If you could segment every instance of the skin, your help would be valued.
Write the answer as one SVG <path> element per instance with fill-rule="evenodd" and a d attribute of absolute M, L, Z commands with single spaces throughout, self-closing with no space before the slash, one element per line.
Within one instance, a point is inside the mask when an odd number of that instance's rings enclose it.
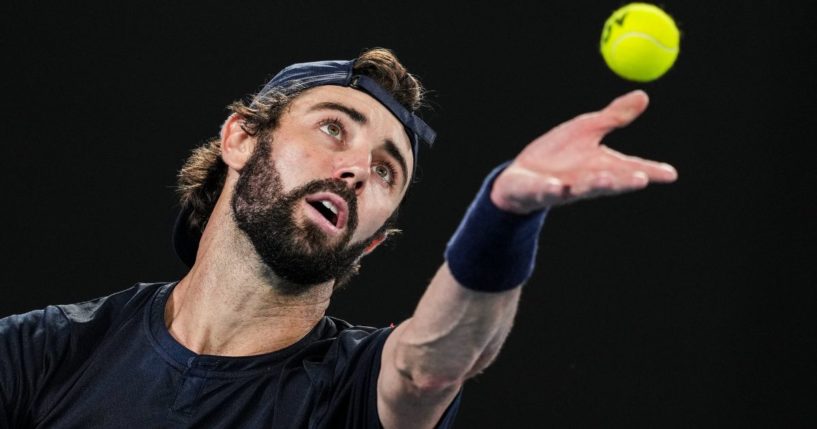
<path fill-rule="evenodd" d="M 231 213 L 230 202 L 238 177 L 258 142 L 241 128 L 241 117 L 232 114 L 221 128 L 222 157 L 228 168 L 225 185 L 202 236 L 195 264 L 173 291 L 165 311 L 165 320 L 172 336 L 195 353 L 228 356 L 243 356 L 267 353 L 287 347 L 306 335 L 322 317 L 328 305 L 334 281 L 316 285 L 298 296 L 286 296 L 277 292 L 276 287 L 283 280 L 269 276 L 246 236 L 237 228 Z M 397 207 L 405 194 L 408 182 L 397 167 L 394 184 L 390 187 L 378 172 L 384 162 L 393 160 L 383 144 L 387 139 L 393 142 L 407 162 L 408 172 L 412 169 L 411 149 L 401 124 L 376 100 L 357 90 L 333 86 L 323 86 L 309 90 L 293 101 L 280 119 L 279 127 L 273 134 L 273 155 L 285 193 L 313 179 L 336 178 L 344 180 L 355 190 L 358 202 L 359 223 L 352 237 L 352 243 L 364 241 L 378 230 Z M 316 105 L 327 102 L 342 103 L 367 117 L 367 125 L 361 125 L 343 113 L 329 109 L 313 109 Z M 331 120 L 338 120 L 345 129 L 342 139 L 334 135 L 336 128 L 327 126 Z M 297 222 L 309 222 L 305 203 L 295 217 Z M 339 237 L 326 236 L 331 241 Z"/>
<path fill-rule="evenodd" d="M 232 221 L 229 203 L 237 179 L 258 141 L 241 130 L 239 117 L 231 116 L 222 127 L 222 156 L 229 169 L 224 188 L 202 237 L 196 263 L 174 290 L 166 308 L 165 319 L 172 336 L 196 353 L 229 356 L 244 356 L 270 352 L 287 347 L 306 335 L 324 314 L 329 303 L 333 281 L 313 286 L 299 296 L 283 296 L 275 291 L 278 279 L 264 275 L 264 268 L 254 250 Z M 432 280 L 411 318 L 399 325 L 385 343 L 378 382 L 378 409 L 384 428 L 432 428 L 466 380 L 483 370 L 494 360 L 510 330 L 519 299 L 520 288 L 500 293 L 475 292 L 460 286 L 443 263 Z M 409 181 L 402 174 L 391 187 L 384 180 L 382 163 L 394 160 L 384 148 L 383 141 L 390 140 L 407 162 L 407 172 L 413 169 L 409 142 L 401 124 L 376 100 L 354 89 L 326 86 L 313 88 L 294 100 L 273 136 L 273 157 L 287 191 L 316 178 L 336 177 L 345 180 L 358 194 L 359 224 L 351 242 L 360 242 L 375 233 L 400 203 Z M 559 126 L 530 143 L 495 181 L 490 198 L 501 209 L 521 214 L 582 199 L 637 190 L 653 182 L 673 182 L 678 176 L 670 165 L 625 156 L 600 144 L 605 134 L 632 121 L 643 112 L 649 102 L 645 93 L 636 91 L 620 97 L 601 111 L 582 115 Z M 328 102 L 341 103 L 365 115 L 367 124 L 361 124 L 341 112 L 312 109 L 316 105 Z M 345 129 L 340 140 L 326 124 L 327 117 L 341 120 Z M 305 212 L 297 214 L 300 221 L 308 222 Z"/>
<path fill-rule="evenodd" d="M 431 282 L 411 318 L 397 328 L 385 345 L 379 383 L 378 408 L 385 428 L 433 428 L 466 380 L 481 372 L 495 359 L 511 328 L 520 296 L 520 288 L 500 293 L 477 292 L 462 287 L 453 277 L 444 263 Z M 646 109 L 649 99 L 643 91 L 634 91 L 616 99 L 603 110 L 582 115 L 560 125 L 531 142 L 497 178 L 491 192 L 491 200 L 498 208 L 522 215 L 546 207 L 567 204 L 578 200 L 627 192 L 643 188 L 652 182 L 674 182 L 678 175 L 671 165 L 626 156 L 600 144 L 603 137 L 614 129 L 628 125 Z"/>

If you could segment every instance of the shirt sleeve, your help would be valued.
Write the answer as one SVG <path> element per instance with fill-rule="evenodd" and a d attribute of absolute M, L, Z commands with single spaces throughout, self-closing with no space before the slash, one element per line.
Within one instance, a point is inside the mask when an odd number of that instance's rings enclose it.
<path fill-rule="evenodd" d="M 38 398 L 40 390 L 63 359 L 69 348 L 70 339 L 69 334 L 70 327 L 67 319 L 59 308 L 51 306 L 44 309 L 0 319 L 0 429 L 30 427 L 34 424 L 32 411 Z"/>

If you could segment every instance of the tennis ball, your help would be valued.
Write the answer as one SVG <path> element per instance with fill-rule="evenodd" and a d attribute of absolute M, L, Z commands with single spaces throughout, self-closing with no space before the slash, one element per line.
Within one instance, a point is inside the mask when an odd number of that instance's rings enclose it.
<path fill-rule="evenodd" d="M 605 23 L 600 44 L 601 53 L 607 65 L 617 74 L 626 79 L 639 82 L 648 82 L 658 78 L 671 68 L 679 53 L 680 34 L 672 18 L 662 10 L 654 5 L 643 3 L 632 3 L 615 10 Z"/>

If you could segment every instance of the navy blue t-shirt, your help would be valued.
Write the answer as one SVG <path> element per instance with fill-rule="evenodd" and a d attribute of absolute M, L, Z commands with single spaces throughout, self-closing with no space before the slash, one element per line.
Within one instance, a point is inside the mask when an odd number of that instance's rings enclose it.
<path fill-rule="evenodd" d="M 140 284 L 114 295 L 78 304 L 54 306 L 0 320 L 0 428 L 258 428 L 380 428 L 376 397 L 376 387 L 383 344 L 392 330 L 353 326 L 339 319 L 324 317 L 307 336 L 292 346 L 269 354 L 247 357 L 221 357 L 195 354 L 173 339 L 164 325 L 164 308 L 174 284 Z M 450 427 L 459 405 L 459 395 L 439 423 L 440 428 Z"/>

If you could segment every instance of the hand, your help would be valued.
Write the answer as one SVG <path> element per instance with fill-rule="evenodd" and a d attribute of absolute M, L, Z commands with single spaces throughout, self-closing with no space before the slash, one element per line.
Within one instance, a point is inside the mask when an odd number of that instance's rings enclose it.
<path fill-rule="evenodd" d="M 646 93 L 637 89 L 616 99 L 601 111 L 581 115 L 554 128 L 529 144 L 497 178 L 492 188 L 491 199 L 500 209 L 520 214 L 524 214 L 550 206 L 563 205 L 577 200 L 617 194 L 644 188 L 651 182 L 674 182 L 677 178 L 677 172 L 671 165 L 625 155 L 601 144 L 602 138 L 614 129 L 626 126 L 645 110 L 649 101 Z"/>

